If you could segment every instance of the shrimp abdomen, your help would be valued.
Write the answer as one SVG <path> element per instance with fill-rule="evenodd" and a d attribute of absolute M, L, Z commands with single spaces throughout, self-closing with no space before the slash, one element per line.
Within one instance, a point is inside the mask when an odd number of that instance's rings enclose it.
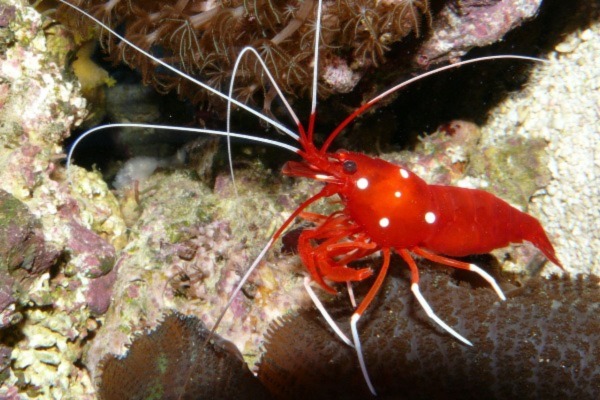
<path fill-rule="evenodd" d="M 423 242 L 423 247 L 438 253 L 450 256 L 463 256 L 474 254 L 487 253 L 495 249 L 507 246 L 511 243 L 531 242 L 551 261 L 557 265 L 562 267 L 553 247 L 539 221 L 533 217 L 516 209 L 504 201 L 489 193 L 481 190 L 435 185 L 430 185 L 431 194 L 437 206 L 437 212 L 432 234 Z"/>

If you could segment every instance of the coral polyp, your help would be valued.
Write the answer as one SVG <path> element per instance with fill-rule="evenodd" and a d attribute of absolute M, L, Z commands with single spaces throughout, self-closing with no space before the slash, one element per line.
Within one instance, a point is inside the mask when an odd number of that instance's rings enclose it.
<path fill-rule="evenodd" d="M 218 90 L 223 88 L 232 77 L 233 66 L 240 51 L 244 46 L 251 46 L 258 50 L 284 92 L 296 95 L 305 88 L 310 87 L 310 69 L 313 56 L 316 0 L 279 1 L 263 0 L 251 2 L 236 0 L 224 0 L 212 2 L 116 0 L 110 1 L 89 0 L 73 2 L 113 28 L 122 27 L 126 37 L 141 48 L 159 55 L 162 60 L 205 82 Z M 324 6 L 322 43 L 321 48 L 323 62 L 321 68 L 326 69 L 329 58 L 341 55 L 355 70 L 362 70 L 383 60 L 389 45 L 400 40 L 412 32 L 421 33 L 423 14 L 429 16 L 429 1 L 399 0 L 342 0 L 326 2 Z M 151 61 L 123 43 L 119 43 L 105 31 L 99 31 L 103 44 L 115 61 L 122 61 L 141 71 L 145 82 L 150 83 L 163 92 L 174 90 L 197 101 L 206 100 L 206 94 L 187 82 L 162 70 Z M 270 90 L 259 63 L 253 57 L 246 57 L 235 75 L 238 91 L 246 100 L 258 92 Z M 79 13 L 75 18 L 81 35 L 87 35 L 89 25 Z M 64 6 L 59 9 L 62 15 L 73 12 Z"/>
<path fill-rule="evenodd" d="M 166 316 L 157 329 L 138 334 L 126 357 L 118 358 L 110 354 L 102 362 L 102 376 L 99 384 L 99 397 L 104 400 L 141 399 L 159 398 L 166 399 L 194 398 L 237 399 L 267 399 L 271 397 L 248 369 L 235 345 L 214 334 L 208 344 L 206 341 L 210 332 L 200 320 L 194 317 L 173 313 Z"/>
<path fill-rule="evenodd" d="M 505 281 L 509 302 L 499 302 L 492 291 L 476 282 L 449 280 L 443 271 L 430 270 L 423 274 L 423 284 L 434 307 L 462 321 L 461 326 L 478 343 L 473 347 L 453 345 L 451 337 L 439 334 L 409 295 L 408 273 L 392 273 L 388 278 L 375 307 L 366 315 L 364 345 L 374 372 L 373 377 L 381 389 L 377 398 L 390 399 L 567 399 L 598 399 L 600 370 L 597 365 L 600 354 L 596 337 L 600 324 L 598 309 L 600 297 L 598 277 L 532 279 L 517 287 Z M 304 310 L 288 315 L 274 323 L 266 336 L 265 351 L 258 368 L 258 377 L 272 394 L 278 399 L 301 399 L 309 396 L 315 399 L 361 399 L 372 398 L 362 383 L 357 368 L 352 364 L 353 350 L 334 337 L 316 310 Z M 346 298 L 342 297 L 328 306 L 334 319 L 342 324 L 351 310 Z M 357 294 L 367 288 L 358 286 Z"/>

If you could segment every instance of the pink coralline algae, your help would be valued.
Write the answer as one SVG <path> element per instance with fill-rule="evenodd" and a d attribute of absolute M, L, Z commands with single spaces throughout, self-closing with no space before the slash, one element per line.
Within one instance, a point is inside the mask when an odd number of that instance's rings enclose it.
<path fill-rule="evenodd" d="M 83 226 L 72 218 L 65 217 L 67 223 L 66 225 L 70 231 L 69 240 L 66 249 L 69 253 L 72 253 L 75 258 L 72 262 L 77 263 L 81 265 L 80 271 L 86 276 L 92 278 L 96 278 L 104 275 L 111 270 L 115 260 L 115 251 L 114 247 L 99 235 Z"/>
<path fill-rule="evenodd" d="M 125 228 L 115 199 L 97 175 L 73 168 L 70 183 L 60 163 L 63 157 L 63 140 L 69 136 L 71 127 L 81 122 L 86 112 L 86 102 L 81 96 L 78 85 L 66 71 L 67 54 L 74 46 L 65 31 L 58 25 L 49 23 L 24 0 L 11 0 L 0 5 L 0 148 L 0 398 L 64 398 L 67 392 L 72 398 L 91 399 L 94 392 L 85 368 L 81 366 L 83 345 L 98 327 L 95 317 L 105 311 L 111 297 L 110 282 L 94 285 L 90 284 L 111 270 L 117 249 L 122 248 Z"/>
<path fill-rule="evenodd" d="M 11 325 L 21 320 L 21 315 L 17 309 L 17 303 L 26 304 L 29 300 L 29 292 L 37 277 L 48 270 L 56 261 L 59 255 L 57 251 L 45 245 L 41 224 L 29 211 L 23 203 L 5 191 L 0 190 L 0 328 Z"/>
<path fill-rule="evenodd" d="M 107 311 L 111 301 L 113 287 L 117 279 L 118 268 L 116 266 L 105 275 L 92 279 L 89 284 L 89 287 L 85 295 L 87 304 L 92 314 L 96 316 L 102 315 Z"/>
<path fill-rule="evenodd" d="M 432 34 L 420 47 L 417 58 L 417 62 L 424 66 L 444 61 L 456 61 L 472 48 L 486 46 L 501 40 L 507 33 L 535 16 L 543 0 L 460 0 L 455 2 L 449 2 L 435 17 L 432 28 Z"/>

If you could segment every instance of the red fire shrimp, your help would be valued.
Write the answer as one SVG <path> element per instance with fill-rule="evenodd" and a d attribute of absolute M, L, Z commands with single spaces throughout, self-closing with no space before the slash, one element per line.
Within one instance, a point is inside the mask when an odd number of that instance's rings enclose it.
<path fill-rule="evenodd" d="M 233 77 L 241 57 L 252 56 L 257 58 L 297 126 L 298 134 L 231 97 L 235 82 L 231 82 L 229 94 L 224 94 L 166 64 L 113 32 L 115 36 L 164 67 L 218 96 L 268 122 L 298 141 L 299 148 L 268 139 L 230 132 L 229 123 L 225 132 L 201 129 L 168 127 L 174 130 L 191 131 L 252 140 L 284 148 L 299 155 L 303 161 L 288 161 L 282 170 L 285 175 L 313 179 L 325 183 L 320 191 L 304 201 L 269 239 L 232 294 L 213 331 L 253 270 L 257 267 L 268 250 L 298 216 L 315 224 L 301 233 L 298 244 L 299 255 L 312 280 L 331 293 L 338 292 L 329 282 L 345 283 L 365 280 L 375 274 L 372 268 L 355 269 L 348 264 L 380 251 L 384 259 L 371 288 L 355 310 L 350 320 L 352 340 L 348 339 L 331 319 L 305 279 L 305 286 L 314 302 L 338 336 L 355 349 L 365 381 L 372 393 L 376 393 L 363 358 L 357 325 L 361 316 L 370 305 L 386 277 L 392 252 L 398 253 L 406 262 L 411 273 L 411 289 L 418 302 L 433 321 L 467 346 L 473 344 L 437 317 L 419 290 L 419 270 L 413 258 L 413 254 L 443 265 L 475 272 L 486 280 L 502 300 L 506 298 L 496 281 L 478 266 L 449 258 L 489 252 L 512 243 L 531 242 L 553 263 L 562 268 L 548 237 L 538 220 L 483 190 L 429 184 L 405 167 L 359 153 L 345 151 L 329 152 L 329 146 L 348 124 L 383 98 L 418 79 L 456 66 L 446 66 L 395 86 L 364 104 L 351 114 L 331 133 L 319 148 L 313 141 L 316 113 L 319 29 L 321 6 L 320 0 L 317 7 L 317 28 L 315 34 L 311 112 L 307 127 L 302 124 L 285 99 L 256 50 L 249 48 L 243 49 L 234 68 Z M 316 201 L 337 195 L 341 200 L 341 208 L 328 216 L 305 212 L 306 208 Z M 533 58 L 517 56 L 494 56 L 485 59 L 508 58 L 541 61 Z M 105 126 L 87 132 L 75 142 L 68 156 L 69 161 L 77 143 L 91 133 Z M 106 29 L 111 30 L 97 19 L 85 14 Z M 462 62 L 458 65 L 482 61 L 477 59 Z M 107 126 L 132 126 L 132 123 Z"/>

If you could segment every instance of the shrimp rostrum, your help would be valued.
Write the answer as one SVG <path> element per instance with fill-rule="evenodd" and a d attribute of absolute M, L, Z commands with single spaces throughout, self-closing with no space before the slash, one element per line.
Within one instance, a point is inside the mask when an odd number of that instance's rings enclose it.
<path fill-rule="evenodd" d="M 237 286 L 219 319 L 217 325 L 251 273 L 258 265 L 268 250 L 296 218 L 300 217 L 312 222 L 313 226 L 302 231 L 298 241 L 298 253 L 312 280 L 329 293 L 338 292 L 330 282 L 348 283 L 365 280 L 375 274 L 375 280 L 350 319 L 352 340 L 348 339 L 330 317 L 306 281 L 305 286 L 311 297 L 336 334 L 349 345 L 355 348 L 364 378 L 372 393 L 376 391 L 370 380 L 362 353 L 357 323 L 376 295 L 386 277 L 392 252 L 396 252 L 407 264 L 411 274 L 411 291 L 428 316 L 446 331 L 466 345 L 472 344 L 439 318 L 431 308 L 419 290 L 419 271 L 413 255 L 447 266 L 474 272 L 486 280 L 503 301 L 505 296 L 493 277 L 476 265 L 449 258 L 489 252 L 512 243 L 530 242 L 557 266 L 562 267 L 553 247 L 541 224 L 533 217 L 520 211 L 491 194 L 481 190 L 429 184 L 405 167 L 359 153 L 341 150 L 334 152 L 329 151 L 332 142 L 352 121 L 383 98 L 418 79 L 461 65 L 482 61 L 475 59 L 443 67 L 397 85 L 365 103 L 351 114 L 331 133 L 319 148 L 314 142 L 317 89 L 319 29 L 321 1 L 317 4 L 312 89 L 312 106 L 308 126 L 304 126 L 288 104 L 256 50 L 249 48 L 243 49 L 234 68 L 234 78 L 241 57 L 256 57 L 297 126 L 298 134 L 232 98 L 234 82 L 230 85 L 230 94 L 224 94 L 166 64 L 113 32 L 115 36 L 164 67 L 214 94 L 270 123 L 297 141 L 297 147 L 263 138 L 229 132 L 229 121 L 226 132 L 186 128 L 169 128 L 247 139 L 281 147 L 299 155 L 302 161 L 288 161 L 283 168 L 284 175 L 313 179 L 325 183 L 321 190 L 306 200 L 297 208 L 268 241 Z M 317 201 L 332 196 L 339 196 L 341 208 L 328 216 L 306 212 L 306 208 Z M 372 268 L 353 268 L 350 263 L 381 251 L 383 261 L 377 272 Z M 506 58 L 540 62 L 544 60 L 520 56 L 491 56 L 482 60 Z M 105 25 L 88 15 L 107 30 Z"/>

